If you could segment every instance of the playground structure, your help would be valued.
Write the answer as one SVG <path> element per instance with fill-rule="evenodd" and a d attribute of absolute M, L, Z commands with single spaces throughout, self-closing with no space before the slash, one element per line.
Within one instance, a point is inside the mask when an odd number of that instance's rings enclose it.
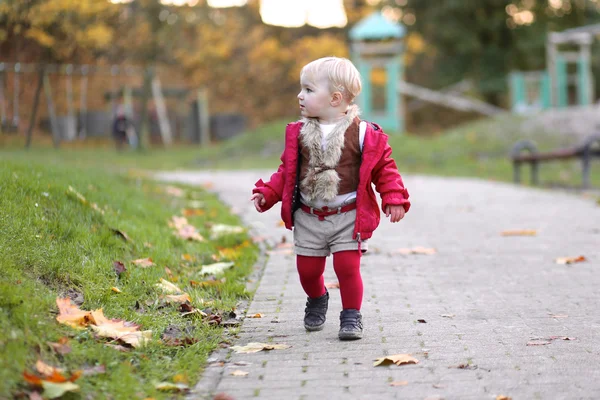
<path fill-rule="evenodd" d="M 510 74 L 509 81 L 511 104 L 511 111 L 518 113 L 524 113 L 555 108 L 563 108 L 573 105 L 585 106 L 593 104 L 595 97 L 595 84 L 592 69 L 592 58 L 591 49 L 595 36 L 600 36 L 600 24 L 596 24 L 562 31 L 549 33 L 546 46 L 547 58 L 547 69 L 542 71 L 521 72 L 517 71 Z M 576 97 L 571 100 L 569 94 L 571 86 L 575 88 Z M 575 65 L 576 73 L 570 73 L 571 65 Z M 560 47 L 569 48 L 561 51 Z M 570 50 L 577 46 L 577 51 Z"/>
<path fill-rule="evenodd" d="M 387 19 L 379 12 L 374 13 L 360 21 L 350 30 L 349 36 L 351 40 L 351 56 L 363 79 L 363 89 L 357 100 L 364 119 L 376 121 L 389 131 L 399 133 L 404 130 L 405 108 L 401 95 L 410 96 L 418 100 L 417 107 L 422 106 L 423 102 L 435 104 L 460 111 L 474 112 L 487 116 L 492 116 L 507 111 L 503 109 L 476 99 L 464 96 L 460 94 L 472 86 L 464 80 L 446 90 L 436 91 L 404 81 L 404 66 L 403 62 L 405 29 L 401 24 L 392 22 Z M 374 84 L 374 72 L 384 76 L 383 83 Z"/>
<path fill-rule="evenodd" d="M 185 136 L 193 142 L 205 144 L 210 140 L 210 133 L 207 92 L 202 89 L 195 90 L 184 88 L 162 87 L 157 71 L 140 67 L 111 65 L 106 66 L 15 63 L 0 62 L 0 133 L 16 133 L 23 128 L 22 116 L 19 112 L 19 106 L 23 99 L 24 89 L 29 88 L 29 101 L 34 104 L 29 111 L 28 138 L 36 122 L 40 94 L 43 90 L 47 108 L 45 115 L 55 146 L 63 140 L 68 141 L 85 138 L 89 136 L 106 136 L 110 130 L 119 97 L 122 97 L 127 116 L 138 129 L 144 116 L 142 111 L 135 112 L 134 98 L 144 98 L 144 92 L 140 81 L 146 76 L 151 76 L 148 100 L 152 101 L 157 130 L 164 145 L 172 144 L 174 134 L 172 124 L 178 124 L 180 138 Z M 88 88 L 92 77 L 105 82 L 103 86 L 104 98 L 99 98 L 97 88 Z M 169 114 L 166 98 L 171 98 L 171 103 L 176 102 L 177 115 Z M 31 89 L 34 85 L 23 87 L 22 81 L 34 82 L 37 78 L 37 87 L 33 96 Z M 128 136 L 130 145 L 137 145 L 137 135 L 134 130 Z M 79 80 L 79 94 L 78 105 L 75 97 L 75 79 Z M 88 96 L 91 92 L 96 106 L 89 110 Z M 187 110 L 187 101 L 191 102 L 191 110 L 186 116 L 180 115 L 182 110 Z M 57 112 L 57 100 L 63 100 L 61 109 L 62 113 Z M 223 117 L 216 116 L 217 121 L 223 131 Z M 102 101 L 100 108 L 98 100 Z"/>

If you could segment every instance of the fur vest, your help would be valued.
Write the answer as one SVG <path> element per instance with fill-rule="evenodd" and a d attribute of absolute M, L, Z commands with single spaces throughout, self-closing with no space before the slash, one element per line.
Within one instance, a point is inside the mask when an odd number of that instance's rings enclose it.
<path fill-rule="evenodd" d="M 300 172 L 300 189 L 309 201 L 320 199 L 326 201 L 332 201 L 337 195 L 356 191 L 358 184 L 358 173 L 360 168 L 361 152 L 358 136 L 358 125 L 360 121 L 357 117 L 359 113 L 358 107 L 354 105 L 348 109 L 345 117 L 337 123 L 327 138 L 327 144 L 324 150 L 322 144 L 323 134 L 317 119 L 307 118 L 303 120 L 303 126 L 300 132 L 300 151 L 302 156 Z"/>

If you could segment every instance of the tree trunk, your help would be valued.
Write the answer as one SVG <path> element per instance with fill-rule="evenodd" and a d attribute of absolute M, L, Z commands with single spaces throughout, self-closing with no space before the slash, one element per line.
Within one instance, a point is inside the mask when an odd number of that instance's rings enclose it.
<path fill-rule="evenodd" d="M 29 149 L 31 145 L 33 128 L 36 120 L 38 106 L 39 102 L 39 98 L 42 90 L 44 77 L 44 67 L 42 67 L 39 72 L 38 78 L 38 82 L 35 93 L 34 98 L 33 107 L 27 132 L 25 149 Z"/>

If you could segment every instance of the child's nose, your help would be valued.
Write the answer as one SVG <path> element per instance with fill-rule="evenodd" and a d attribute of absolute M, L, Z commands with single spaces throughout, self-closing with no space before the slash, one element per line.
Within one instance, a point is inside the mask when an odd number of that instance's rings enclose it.
<path fill-rule="evenodd" d="M 302 91 L 298 93 L 297 98 L 300 99 L 302 98 Z"/>

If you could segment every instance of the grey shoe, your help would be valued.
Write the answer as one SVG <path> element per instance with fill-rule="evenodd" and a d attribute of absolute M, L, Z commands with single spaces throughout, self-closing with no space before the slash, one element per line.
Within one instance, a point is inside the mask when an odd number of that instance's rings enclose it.
<path fill-rule="evenodd" d="M 312 298 L 308 297 L 306 304 L 304 321 L 304 325 L 307 331 L 318 331 L 323 329 L 326 319 L 326 315 L 328 308 L 329 294 L 326 290 L 325 294 L 317 298 Z"/>
<path fill-rule="evenodd" d="M 340 340 L 354 340 L 361 339 L 363 333 L 362 316 L 359 310 L 353 309 L 344 309 L 340 314 L 340 328 L 338 336 Z"/>

